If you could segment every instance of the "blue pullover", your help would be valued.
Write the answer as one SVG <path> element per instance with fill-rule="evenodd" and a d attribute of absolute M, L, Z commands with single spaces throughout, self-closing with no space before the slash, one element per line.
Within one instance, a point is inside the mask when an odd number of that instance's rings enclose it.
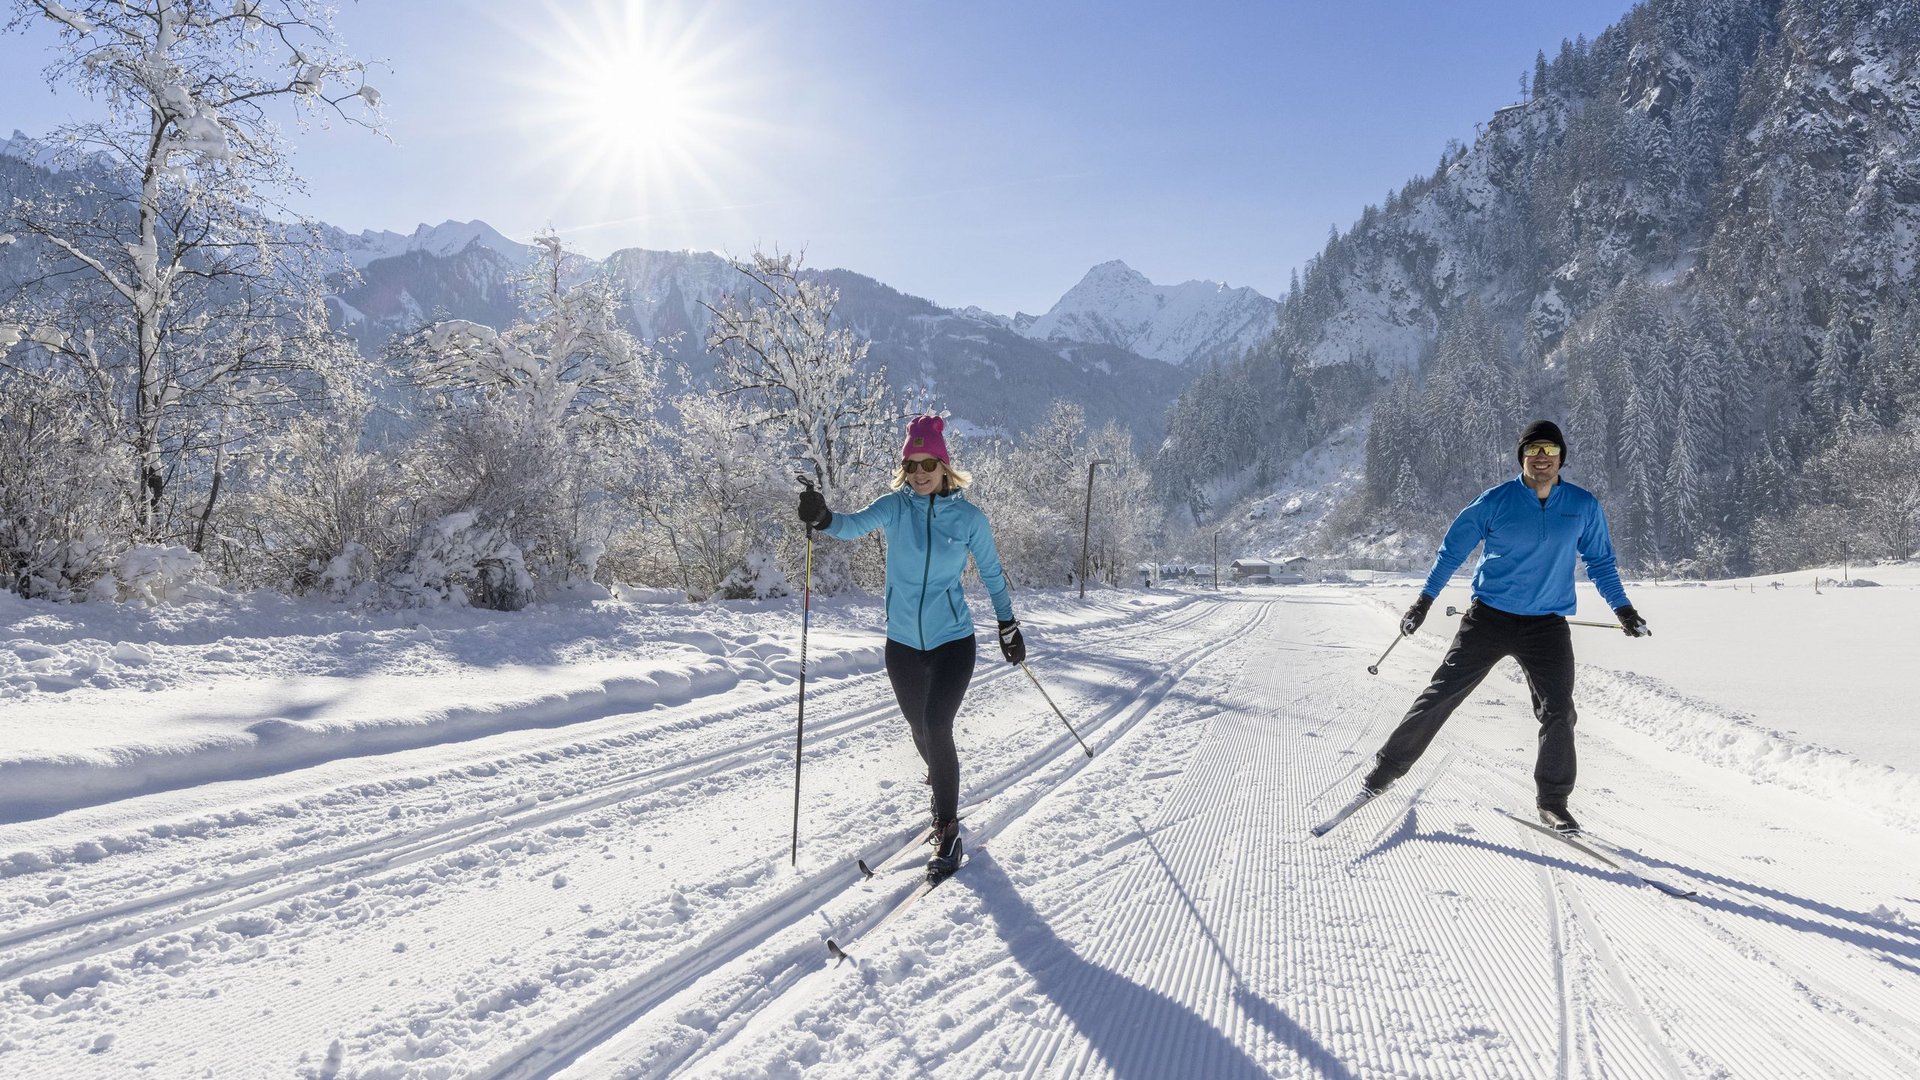
<path fill-rule="evenodd" d="M 1605 515 L 1597 499 L 1588 490 L 1562 480 L 1557 482 L 1544 502 L 1518 477 L 1488 489 L 1458 515 L 1448 529 L 1421 593 L 1435 598 L 1475 547 L 1485 543 L 1472 580 L 1472 597 L 1500 611 L 1522 615 L 1575 614 L 1574 561 L 1576 552 L 1584 562 L 1588 575 L 1610 607 L 1619 608 L 1630 603 L 1619 579 Z"/>
<path fill-rule="evenodd" d="M 854 539 L 878 528 L 885 530 L 887 637 L 916 649 L 928 650 L 974 633 L 974 624 L 961 583 L 969 552 L 990 595 L 996 616 L 1001 622 L 1013 619 L 1007 584 L 986 515 L 959 492 L 921 497 L 904 486 L 878 498 L 861 511 L 835 514 L 823 532 L 838 539 Z"/>

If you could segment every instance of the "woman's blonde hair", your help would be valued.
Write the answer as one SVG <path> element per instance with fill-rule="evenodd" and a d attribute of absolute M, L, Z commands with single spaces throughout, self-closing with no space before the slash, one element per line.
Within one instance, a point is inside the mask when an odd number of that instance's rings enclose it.
<path fill-rule="evenodd" d="M 971 473 L 959 469 L 946 462 L 941 462 L 943 483 L 941 493 L 946 493 L 966 488 L 972 481 Z M 906 472 L 903 464 L 896 466 L 891 478 L 891 489 L 898 489 L 906 484 Z"/>

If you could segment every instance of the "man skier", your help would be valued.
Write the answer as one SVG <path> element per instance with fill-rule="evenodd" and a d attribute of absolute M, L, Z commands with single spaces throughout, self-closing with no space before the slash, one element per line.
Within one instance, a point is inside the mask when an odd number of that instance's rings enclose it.
<path fill-rule="evenodd" d="M 1399 623 L 1403 636 L 1417 632 L 1437 594 L 1476 546 L 1485 544 L 1472 580 L 1472 604 L 1433 679 L 1377 754 L 1374 766 L 1363 781 L 1366 795 L 1378 795 L 1413 766 L 1451 714 L 1502 657 L 1514 656 L 1527 680 L 1540 729 L 1535 778 L 1541 822 L 1562 833 L 1578 833 L 1580 827 L 1567 806 L 1576 775 L 1573 691 L 1575 667 L 1566 617 L 1576 611 L 1573 568 L 1576 553 L 1629 637 L 1650 636 L 1650 629 L 1628 600 L 1619 578 L 1604 512 L 1591 492 L 1560 479 L 1568 444 L 1556 424 L 1539 419 L 1527 427 L 1517 443 L 1521 474 L 1484 492 L 1458 515 L 1449 528 L 1421 592 Z"/>

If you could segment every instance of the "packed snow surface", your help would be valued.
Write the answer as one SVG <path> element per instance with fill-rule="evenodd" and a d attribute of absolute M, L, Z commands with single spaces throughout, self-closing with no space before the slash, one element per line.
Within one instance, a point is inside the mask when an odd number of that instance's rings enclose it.
<path fill-rule="evenodd" d="M 1920 569 L 1865 570 L 1878 587 L 1837 587 L 1841 570 L 1695 586 L 1628 584 L 1655 637 L 1578 627 L 1581 770 L 1573 809 L 1628 869 L 1614 869 L 1501 815 L 1530 809 L 1533 738 L 1526 686 L 1510 663 L 1496 668 L 1404 781 L 1320 840 L 1307 833 L 1355 792 L 1362 767 L 1440 660 L 1466 589 L 1450 587 L 1424 629 L 1379 662 L 1415 582 L 1017 596 L 1034 675 L 1095 752 L 1089 759 L 1022 670 L 1003 664 L 989 637 L 959 724 L 967 861 L 956 878 L 896 913 L 915 885 L 927 791 L 883 673 L 876 602 L 816 599 L 809 636 L 797 865 L 792 865 L 798 601 L 700 606 L 611 602 L 520 611 L 359 614 L 264 597 L 151 609 L 0 601 L 0 1076 L 11 1077 L 1293 1077 L 1888 1077 L 1920 1074 L 1920 740 L 1909 706 Z M 1609 616 L 1585 585 L 1582 617 Z"/>

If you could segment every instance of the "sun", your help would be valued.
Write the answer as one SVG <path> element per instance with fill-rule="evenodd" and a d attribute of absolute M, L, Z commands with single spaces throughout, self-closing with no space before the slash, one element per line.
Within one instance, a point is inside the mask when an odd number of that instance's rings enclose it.
<path fill-rule="evenodd" d="M 747 103 L 754 90 L 744 75 L 739 33 L 720 32 L 701 7 L 675 5 L 671 0 L 598 0 L 584 4 L 553 1 L 524 11 L 540 17 L 525 27 L 531 61 L 522 75 L 521 127 L 532 129 L 530 167 L 540 179 L 540 198 L 613 219 L 643 219 L 673 212 L 674 207 L 720 198 L 721 177 L 739 164 L 740 146 L 750 138 Z"/>
<path fill-rule="evenodd" d="M 608 154 L 640 163 L 653 156 L 683 157 L 699 131 L 696 93 L 687 74 L 674 68 L 671 62 L 657 57 L 617 58 L 583 74 L 576 121 L 587 141 L 605 148 Z"/>
<path fill-rule="evenodd" d="M 666 45 L 638 34 L 626 41 L 611 41 L 583 56 L 570 84 L 562 90 L 557 120 L 563 136 L 606 166 L 647 177 L 695 159 L 702 136 L 703 88 L 699 73 L 683 68 Z"/>

